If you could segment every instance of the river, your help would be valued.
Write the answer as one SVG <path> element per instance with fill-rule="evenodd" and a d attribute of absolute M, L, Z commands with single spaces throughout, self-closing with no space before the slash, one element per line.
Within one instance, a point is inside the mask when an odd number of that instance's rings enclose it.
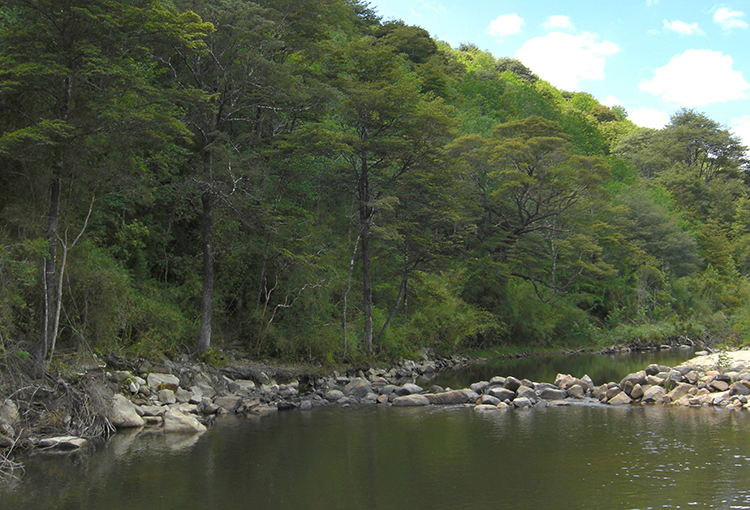
<path fill-rule="evenodd" d="M 394 408 L 374 406 L 284 412 L 254 420 L 229 418 L 201 436 L 166 436 L 162 434 L 117 434 L 106 447 L 87 455 L 29 459 L 23 481 L 0 491 L 0 508 L 37 509 L 273 509 L 557 509 L 750 508 L 750 412 L 639 406 L 614 408 L 597 404 L 482 413 L 463 407 Z"/>

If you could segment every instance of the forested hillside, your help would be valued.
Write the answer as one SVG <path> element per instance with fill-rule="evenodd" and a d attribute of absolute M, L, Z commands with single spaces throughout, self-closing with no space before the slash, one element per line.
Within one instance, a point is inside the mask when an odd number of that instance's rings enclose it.
<path fill-rule="evenodd" d="M 570 347 L 665 342 L 679 337 L 740 344 L 750 342 L 750 199 L 746 148 L 725 128 L 696 110 L 677 110 L 664 130 L 637 128 L 622 109 L 605 107 L 587 93 L 559 91 L 516 60 L 495 57 L 470 44 L 453 48 L 419 28 L 381 19 L 361 0 L 4 0 L 0 12 L 0 352 L 48 360 L 63 349 L 145 356 L 212 353 L 216 348 L 241 347 L 253 356 L 333 361 L 404 355 L 426 346 L 441 351 L 509 345 Z"/>

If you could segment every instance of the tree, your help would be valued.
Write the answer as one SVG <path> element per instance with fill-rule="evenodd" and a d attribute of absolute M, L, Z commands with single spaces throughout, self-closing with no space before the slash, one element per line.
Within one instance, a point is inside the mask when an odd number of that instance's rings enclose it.
<path fill-rule="evenodd" d="M 214 285 L 214 259 L 215 255 L 213 215 L 217 202 L 226 200 L 230 191 L 242 180 L 243 164 L 253 159 L 247 156 L 270 139 L 293 129 L 299 117 L 324 103 L 323 94 L 315 85 L 305 64 L 305 51 L 321 36 L 322 24 L 312 13 L 319 12 L 327 2 L 299 1 L 279 1 L 213 0 L 208 2 L 185 0 L 180 5 L 193 9 L 213 24 L 216 30 L 206 41 L 207 51 L 199 53 L 185 51 L 174 65 L 175 77 L 185 86 L 187 92 L 198 92 L 197 96 L 188 93 L 185 105 L 189 112 L 189 123 L 195 135 L 196 164 L 199 168 L 202 210 L 202 236 L 201 243 L 203 255 L 201 311 L 201 327 L 197 347 L 199 354 L 211 348 Z M 217 175 L 218 168 L 222 170 L 222 176 Z"/>
<path fill-rule="evenodd" d="M 556 122 L 534 116 L 498 125 L 489 139 L 473 135 L 459 138 L 451 145 L 451 152 L 465 164 L 478 201 L 483 211 L 477 226 L 477 240 L 492 258 L 507 267 L 506 274 L 532 282 L 541 299 L 553 299 L 585 275 L 603 274 L 609 269 L 599 256 L 601 252 L 594 232 L 585 224 L 594 222 L 594 217 L 585 211 L 594 209 L 590 201 L 601 195 L 603 183 L 609 174 L 609 167 L 602 158 L 578 155 L 570 152 L 570 137 L 564 133 Z"/>
<path fill-rule="evenodd" d="M 421 93 L 419 79 L 405 71 L 393 49 L 370 38 L 364 38 L 353 42 L 345 52 L 345 66 L 340 86 L 344 97 L 336 115 L 343 132 L 338 136 L 340 152 L 346 163 L 342 169 L 358 206 L 358 235 L 361 245 L 364 328 L 364 343 L 368 351 L 373 351 L 373 297 L 371 263 L 373 228 L 377 225 L 379 214 L 387 207 L 398 207 L 394 194 L 395 188 L 409 173 L 428 165 L 432 156 L 447 140 L 451 126 L 448 110 L 442 101 Z"/>
<path fill-rule="evenodd" d="M 31 169 L 49 188 L 45 224 L 46 249 L 44 256 L 43 296 L 41 336 L 37 354 L 38 362 L 45 367 L 57 336 L 61 294 L 57 246 L 61 240 L 60 227 L 63 180 L 86 170 L 94 174 L 94 181 L 103 177 L 95 175 L 106 158 L 108 146 L 116 146 L 125 138 L 133 142 L 138 133 L 163 131 L 167 137 L 187 134 L 177 119 L 177 111 L 155 84 L 158 65 L 155 49 L 164 42 L 194 51 L 208 28 L 194 13 L 180 14 L 155 2 L 124 2 L 116 0 L 10 0 L 5 2 L 0 25 L 0 54 L 3 64 L 0 74 L 0 92 L 8 116 L 4 121 L 0 154 L 19 168 Z"/>

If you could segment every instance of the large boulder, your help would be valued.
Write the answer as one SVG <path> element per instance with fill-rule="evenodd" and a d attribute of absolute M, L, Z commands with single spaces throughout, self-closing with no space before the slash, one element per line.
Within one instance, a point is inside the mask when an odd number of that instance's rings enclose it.
<path fill-rule="evenodd" d="M 113 426 L 117 428 L 128 428 L 141 427 L 145 425 L 145 421 L 138 413 L 135 405 L 123 395 L 115 394 L 112 400 L 112 406 L 109 412 L 109 419 Z"/>
<path fill-rule="evenodd" d="M 494 397 L 499 399 L 501 401 L 509 400 L 513 400 L 516 396 L 515 391 L 505 388 L 499 387 L 495 387 L 487 391 L 487 394 Z"/>
<path fill-rule="evenodd" d="M 517 392 L 517 398 L 527 398 L 531 403 L 535 404 L 541 399 L 534 389 L 524 385 L 519 388 Z"/>
<path fill-rule="evenodd" d="M 20 418 L 18 410 L 16 405 L 11 399 L 6 399 L 0 406 L 0 423 L 5 423 L 11 427 L 18 423 Z"/>
<path fill-rule="evenodd" d="M 165 389 L 169 389 L 176 392 L 179 387 L 180 383 L 178 378 L 172 374 L 158 373 L 153 372 L 148 374 L 147 379 L 147 383 L 149 387 L 156 390 Z"/>
<path fill-rule="evenodd" d="M 429 399 L 425 395 L 417 394 L 410 394 L 396 397 L 392 402 L 393 406 L 398 407 L 413 407 L 429 405 L 430 403 Z"/>
<path fill-rule="evenodd" d="M 347 396 L 352 396 L 356 398 L 361 399 L 365 398 L 369 393 L 372 393 L 372 386 L 366 379 L 362 378 L 355 378 L 348 383 L 344 388 L 344 394 Z"/>
<path fill-rule="evenodd" d="M 174 433 L 193 433 L 204 432 L 207 430 L 205 426 L 197 420 L 194 416 L 170 409 L 163 415 L 164 423 L 164 428 L 165 432 Z"/>
<path fill-rule="evenodd" d="M 667 392 L 665 388 L 661 386 L 651 386 L 645 390 L 641 400 L 644 403 L 659 404 L 664 403 L 666 398 Z"/>
<path fill-rule="evenodd" d="M 609 399 L 607 403 L 610 405 L 626 405 L 632 403 L 632 399 L 624 392 L 620 392 L 611 399 Z"/>
<path fill-rule="evenodd" d="M 505 379 L 504 386 L 507 389 L 514 392 L 519 388 L 522 386 L 522 382 L 518 379 L 514 377 L 510 376 Z"/>
<path fill-rule="evenodd" d="M 641 371 L 629 374 L 623 378 L 619 386 L 624 387 L 626 383 L 630 383 L 630 388 L 634 387 L 637 384 L 641 384 L 641 385 L 645 383 L 647 374 L 646 371 Z"/>
<path fill-rule="evenodd" d="M 78 450 L 86 446 L 88 443 L 86 439 L 74 436 L 60 436 L 56 437 L 53 437 L 41 439 L 37 445 L 38 451 L 57 452 L 62 452 Z"/>
<path fill-rule="evenodd" d="M 676 401 L 689 393 L 689 391 L 695 387 L 686 383 L 678 383 L 676 387 L 671 391 L 667 395 L 672 402 Z M 727 387 L 728 390 L 728 384 Z"/>
<path fill-rule="evenodd" d="M 561 400 L 565 399 L 568 395 L 567 396 L 567 391 L 560 389 L 543 388 L 540 393 L 540 397 L 545 400 Z"/>
<path fill-rule="evenodd" d="M 444 405 L 456 405 L 463 404 L 469 401 L 469 397 L 465 391 L 461 390 L 450 391 L 441 393 L 429 394 L 424 395 L 431 404 Z"/>

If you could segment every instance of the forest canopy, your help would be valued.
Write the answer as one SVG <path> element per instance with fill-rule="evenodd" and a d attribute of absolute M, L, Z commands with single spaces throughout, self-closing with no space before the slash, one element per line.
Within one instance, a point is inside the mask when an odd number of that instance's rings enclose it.
<path fill-rule="evenodd" d="M 441 352 L 502 346 L 563 347 L 658 344 L 680 339 L 741 345 L 750 343 L 750 207 L 748 150 L 728 129 L 696 110 L 679 109 L 662 130 L 638 128 L 621 107 L 608 108 L 587 93 L 558 90 L 516 59 L 494 56 L 469 43 L 454 48 L 419 27 L 383 20 L 360 0 L 5 0 L 0 11 L 0 353 L 25 353 L 46 364 L 61 350 L 148 356 L 209 353 L 218 348 L 239 348 L 253 356 L 329 362 L 406 355 L 425 347 Z"/>

